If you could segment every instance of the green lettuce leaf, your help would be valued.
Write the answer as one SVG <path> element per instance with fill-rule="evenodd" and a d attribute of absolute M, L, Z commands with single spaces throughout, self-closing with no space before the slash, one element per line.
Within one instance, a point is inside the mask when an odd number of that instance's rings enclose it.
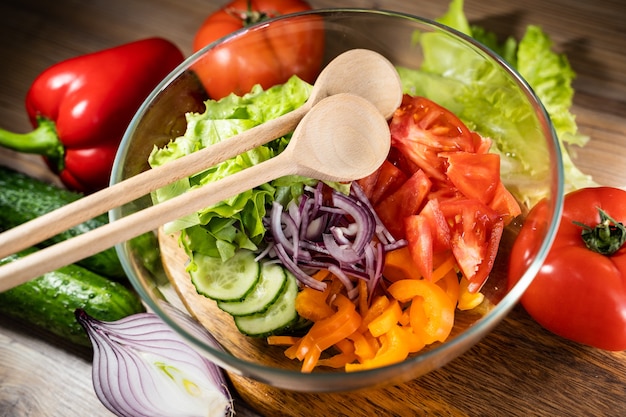
<path fill-rule="evenodd" d="M 298 196 L 302 191 L 302 185 L 314 180 L 293 176 L 280 179 L 237 195 L 165 226 L 166 232 L 182 231 L 181 239 L 189 254 L 193 252 L 224 259 L 230 258 L 238 248 L 256 250 L 266 233 L 262 221 L 267 208 L 275 200 L 288 201 Z M 229 138 L 239 133 L 289 112 L 301 106 L 308 99 L 312 86 L 295 76 L 283 84 L 264 90 L 259 86 L 255 86 L 250 93 L 243 96 L 230 95 L 218 101 L 207 100 L 205 112 L 187 114 L 187 128 L 185 133 L 162 148 L 154 148 L 149 158 L 150 166 L 155 167 Z M 202 172 L 158 190 L 151 196 L 156 204 L 190 190 L 218 180 L 274 157 L 286 147 L 290 134 L 223 162 Z"/>
<path fill-rule="evenodd" d="M 565 55 L 552 52 L 552 43 L 549 37 L 537 26 L 529 25 L 524 36 L 520 42 L 517 53 L 517 69 L 531 86 L 541 101 L 549 115 L 560 142 L 566 182 L 566 192 L 574 189 L 597 185 L 590 176 L 583 173 L 577 168 L 571 159 L 567 149 L 567 145 L 585 146 L 590 137 L 581 134 L 578 130 L 574 114 L 570 111 L 573 102 L 574 90 L 571 84 L 575 75 Z"/>

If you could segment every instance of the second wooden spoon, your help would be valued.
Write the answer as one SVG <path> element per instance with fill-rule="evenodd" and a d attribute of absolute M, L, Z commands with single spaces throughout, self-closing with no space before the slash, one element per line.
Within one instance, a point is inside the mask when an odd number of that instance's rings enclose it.
<path fill-rule="evenodd" d="M 322 100 L 310 110 L 297 127 L 287 148 L 278 156 L 217 181 L 189 191 L 184 194 L 112 222 L 97 229 L 41 250 L 18 260 L 0 267 L 0 292 L 65 265 L 72 263 L 117 244 L 155 229 L 164 224 L 207 207 L 252 188 L 286 175 L 298 175 L 328 181 L 349 181 L 365 177 L 376 170 L 385 160 L 390 148 L 390 131 L 386 120 L 372 103 L 362 97 L 345 93 L 331 96 Z"/>

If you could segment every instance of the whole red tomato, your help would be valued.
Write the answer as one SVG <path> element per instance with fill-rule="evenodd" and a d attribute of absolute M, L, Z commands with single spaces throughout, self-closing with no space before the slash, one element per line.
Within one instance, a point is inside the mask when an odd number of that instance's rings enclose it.
<path fill-rule="evenodd" d="M 620 222 L 626 222 L 626 191 L 609 187 L 579 189 L 566 195 L 564 201 L 564 211 L 554 243 L 541 269 L 521 299 L 522 305 L 536 321 L 551 332 L 577 342 L 608 350 L 620 351 L 626 349 L 626 248 L 623 244 L 626 239 L 626 230 Z M 530 212 L 512 249 L 509 276 L 509 286 L 514 285 L 521 277 L 537 251 L 547 224 L 547 206 L 544 201 L 537 204 Z"/>
<path fill-rule="evenodd" d="M 193 67 L 212 99 L 219 99 L 231 93 L 239 95 L 247 93 L 255 84 L 259 84 L 265 89 L 288 80 L 292 75 L 296 75 L 308 82 L 312 83 L 318 75 L 322 62 L 324 45 L 323 22 L 317 15 L 295 17 L 287 20 L 273 23 L 269 28 L 257 27 L 251 30 L 242 38 L 233 40 L 212 50 Z M 196 34 L 193 44 L 194 51 L 198 51 L 207 45 L 235 31 L 273 17 L 312 9 L 307 3 L 301 0 L 235 0 L 209 16 L 204 22 Z"/>

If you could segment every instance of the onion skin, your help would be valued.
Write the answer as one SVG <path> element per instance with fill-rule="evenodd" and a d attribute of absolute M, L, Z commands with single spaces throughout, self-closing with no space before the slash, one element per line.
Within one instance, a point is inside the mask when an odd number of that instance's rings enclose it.
<path fill-rule="evenodd" d="M 75 313 L 77 320 L 85 329 L 92 343 L 94 353 L 92 375 L 94 389 L 98 398 L 106 408 L 119 417 L 187 417 L 234 416 L 234 410 L 225 375 L 220 368 L 192 348 L 154 313 L 135 314 L 113 322 L 100 321 L 88 315 L 84 310 L 78 309 Z M 206 342 L 216 345 L 215 340 L 209 337 L 207 332 Z"/>

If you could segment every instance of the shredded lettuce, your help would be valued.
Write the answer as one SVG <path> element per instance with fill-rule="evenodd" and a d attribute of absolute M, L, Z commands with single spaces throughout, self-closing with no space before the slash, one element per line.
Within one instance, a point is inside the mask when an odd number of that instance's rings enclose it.
<path fill-rule="evenodd" d="M 295 176 L 288 176 L 247 191 L 165 226 L 167 232 L 182 231 L 181 239 L 189 254 L 193 252 L 224 259 L 230 258 L 239 247 L 256 251 L 266 232 L 262 220 L 268 207 L 276 200 L 284 204 L 300 195 L 304 184 L 313 184 L 313 180 Z M 308 99 L 312 86 L 295 76 L 283 84 L 264 90 L 257 85 L 249 93 L 240 97 L 233 94 L 218 101 L 210 100 L 205 102 L 206 110 L 202 113 L 187 113 L 187 128 L 185 133 L 162 148 L 154 148 L 149 158 L 150 166 L 155 167 L 221 141 L 269 120 L 274 119 L 299 107 Z M 290 134 L 262 146 L 232 158 L 202 172 L 156 191 L 152 196 L 156 204 L 192 189 L 217 180 L 269 159 L 281 152 L 286 147 Z"/>
<path fill-rule="evenodd" d="M 502 155 L 502 179 L 520 199 L 531 205 L 544 196 L 545 190 L 536 189 L 537 179 L 544 178 L 549 174 L 549 163 L 545 145 L 532 110 L 514 84 L 492 65 L 482 60 L 480 56 L 454 43 L 445 33 L 416 33 L 414 39 L 423 50 L 424 58 L 421 69 L 398 68 L 405 92 L 427 96 L 455 113 L 474 130 L 493 139 L 498 152 Z M 538 26 L 528 25 L 525 36 L 518 42 L 510 36 L 501 43 L 495 34 L 483 28 L 470 25 L 463 11 L 463 0 L 452 0 L 448 10 L 438 21 L 476 39 L 498 54 L 514 68 L 533 89 L 544 106 L 551 119 L 562 150 L 565 171 L 566 191 L 595 184 L 590 176 L 584 174 L 575 167 L 567 152 L 566 144 L 584 145 L 588 138 L 579 133 L 571 109 L 573 94 L 571 83 L 575 75 L 565 56 L 554 53 L 549 37 Z"/>

